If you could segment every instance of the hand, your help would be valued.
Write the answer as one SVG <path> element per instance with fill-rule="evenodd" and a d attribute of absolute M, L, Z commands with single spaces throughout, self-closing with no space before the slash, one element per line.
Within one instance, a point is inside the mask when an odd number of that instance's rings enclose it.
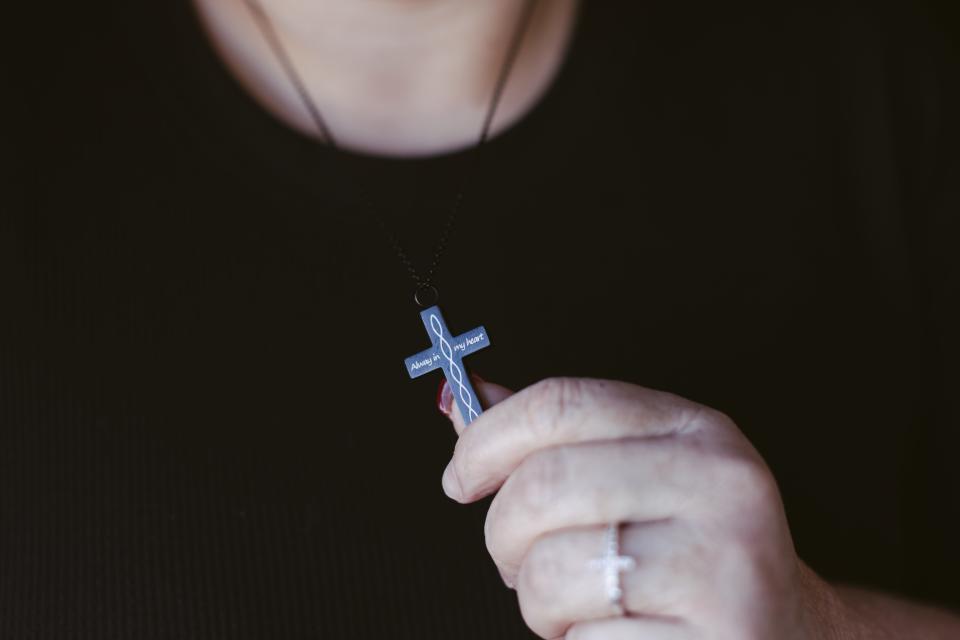
<path fill-rule="evenodd" d="M 806 640 L 829 637 L 824 619 L 831 588 L 802 564 L 796 556 L 776 484 L 763 460 L 726 414 L 673 395 L 621 382 L 576 378 L 546 379 L 516 394 L 496 385 L 479 382 L 476 390 L 491 408 L 466 429 L 457 409 L 448 412 L 460 437 L 443 477 L 443 488 L 452 499 L 466 504 L 496 492 L 485 521 L 486 545 L 506 584 L 516 589 L 524 622 L 541 637 L 586 640 L 712 638 L 746 640 Z M 620 554 L 636 559 L 636 567 L 621 574 L 623 615 L 606 597 L 603 573 L 589 563 L 603 553 L 606 524 L 621 522 Z"/>

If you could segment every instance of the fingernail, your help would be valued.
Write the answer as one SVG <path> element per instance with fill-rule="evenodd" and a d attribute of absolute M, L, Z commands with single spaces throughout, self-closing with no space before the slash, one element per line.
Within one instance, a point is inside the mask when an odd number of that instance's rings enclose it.
<path fill-rule="evenodd" d="M 445 493 L 448 497 L 457 501 L 462 501 L 462 491 L 451 462 L 447 466 L 444 471 L 442 479 L 442 486 Z"/>
<path fill-rule="evenodd" d="M 449 417 L 452 411 L 453 395 L 446 380 L 443 380 L 438 388 L 436 400 L 439 411 L 448 417 Z"/>

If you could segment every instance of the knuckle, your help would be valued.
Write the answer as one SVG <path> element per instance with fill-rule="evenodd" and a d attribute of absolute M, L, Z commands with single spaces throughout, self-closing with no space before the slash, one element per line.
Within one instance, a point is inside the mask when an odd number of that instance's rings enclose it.
<path fill-rule="evenodd" d="M 550 507 L 561 491 L 561 487 L 569 473 L 569 466 L 566 460 L 567 455 L 563 447 L 555 447 L 531 453 L 507 479 L 492 501 L 484 523 L 484 534 L 487 550 L 496 562 L 504 567 L 517 570 L 519 559 L 506 557 L 504 550 L 509 548 L 508 542 L 525 523 L 537 521 Z"/>
<path fill-rule="evenodd" d="M 750 452 L 741 452 L 737 454 L 725 456 L 716 473 L 715 481 L 718 489 L 736 510 L 747 509 L 752 510 L 775 505 L 780 500 L 776 483 L 770 470 L 759 456 Z"/>
<path fill-rule="evenodd" d="M 525 416 L 528 424 L 537 429 L 543 429 L 547 431 L 554 431 L 560 425 L 562 420 L 574 409 L 582 405 L 585 396 L 584 381 L 580 379 L 571 377 L 552 377 L 540 381 L 531 386 L 526 396 L 525 407 Z"/>
<path fill-rule="evenodd" d="M 548 539 L 541 539 L 533 544 L 521 564 L 517 578 L 517 589 L 521 602 L 521 606 L 549 612 L 552 605 L 560 600 L 558 590 L 559 585 L 567 578 L 561 558 L 555 545 Z"/>
<path fill-rule="evenodd" d="M 718 433 L 734 436 L 738 438 L 743 438 L 743 435 L 733 419 L 727 414 L 720 410 L 710 407 L 702 406 L 700 413 L 700 420 L 710 429 Z"/>
<path fill-rule="evenodd" d="M 678 433 L 700 433 L 716 435 L 721 435 L 740 432 L 733 420 L 726 414 L 721 411 L 708 406 L 696 403 L 692 403 L 684 408 L 685 414 Z"/>
<path fill-rule="evenodd" d="M 557 499 L 570 473 L 567 448 L 561 446 L 543 449 L 531 454 L 521 463 L 512 477 L 513 483 L 510 494 L 515 508 L 533 517 L 541 513 Z"/>
<path fill-rule="evenodd" d="M 485 545 L 489 554 L 496 564 L 503 566 L 507 568 L 511 568 L 503 561 L 499 543 L 499 510 L 502 499 L 503 491 L 496 495 L 489 508 L 484 521 L 484 537 Z"/>
<path fill-rule="evenodd" d="M 459 437 L 455 445 L 452 460 L 452 466 L 455 474 L 460 483 L 462 490 L 466 493 L 470 493 L 472 486 L 472 480 L 476 475 L 477 460 L 481 458 L 477 454 L 476 447 L 473 445 L 472 438 L 467 437 L 471 430 L 468 429 Z"/>
<path fill-rule="evenodd" d="M 556 638 L 564 625 L 564 599 L 557 586 L 563 579 L 557 559 L 541 558 L 535 567 L 527 568 L 526 562 L 521 567 L 517 584 L 517 595 L 521 614 L 528 627 L 538 635 L 545 638 Z"/>
<path fill-rule="evenodd" d="M 544 620 L 541 616 L 541 612 L 537 611 L 535 608 L 525 604 L 522 599 L 519 599 L 521 616 L 528 627 L 532 632 L 541 638 L 548 640 L 557 640 L 561 637 L 558 633 L 554 623 Z"/>
<path fill-rule="evenodd" d="M 454 476 L 463 494 L 462 498 L 467 498 L 471 489 L 469 483 L 471 477 L 470 472 L 470 456 L 458 455 L 454 454 L 451 464 Z"/>

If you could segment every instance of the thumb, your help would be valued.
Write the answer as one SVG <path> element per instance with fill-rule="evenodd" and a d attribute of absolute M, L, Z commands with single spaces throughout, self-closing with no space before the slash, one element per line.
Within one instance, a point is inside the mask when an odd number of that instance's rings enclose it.
<path fill-rule="evenodd" d="M 483 407 L 488 408 L 513 395 L 513 391 L 503 386 L 487 382 L 478 376 L 471 374 L 471 381 Z M 441 385 L 437 397 L 438 409 L 450 419 L 458 436 L 466 427 L 458 405 L 454 400 L 453 391 L 445 380 Z"/>

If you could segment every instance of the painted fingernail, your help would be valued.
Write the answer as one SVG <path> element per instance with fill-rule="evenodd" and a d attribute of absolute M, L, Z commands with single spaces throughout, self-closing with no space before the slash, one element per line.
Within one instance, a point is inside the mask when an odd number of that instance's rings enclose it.
<path fill-rule="evenodd" d="M 453 395 L 446 380 L 443 380 L 438 388 L 436 399 L 438 410 L 449 418 L 452 410 Z"/>

